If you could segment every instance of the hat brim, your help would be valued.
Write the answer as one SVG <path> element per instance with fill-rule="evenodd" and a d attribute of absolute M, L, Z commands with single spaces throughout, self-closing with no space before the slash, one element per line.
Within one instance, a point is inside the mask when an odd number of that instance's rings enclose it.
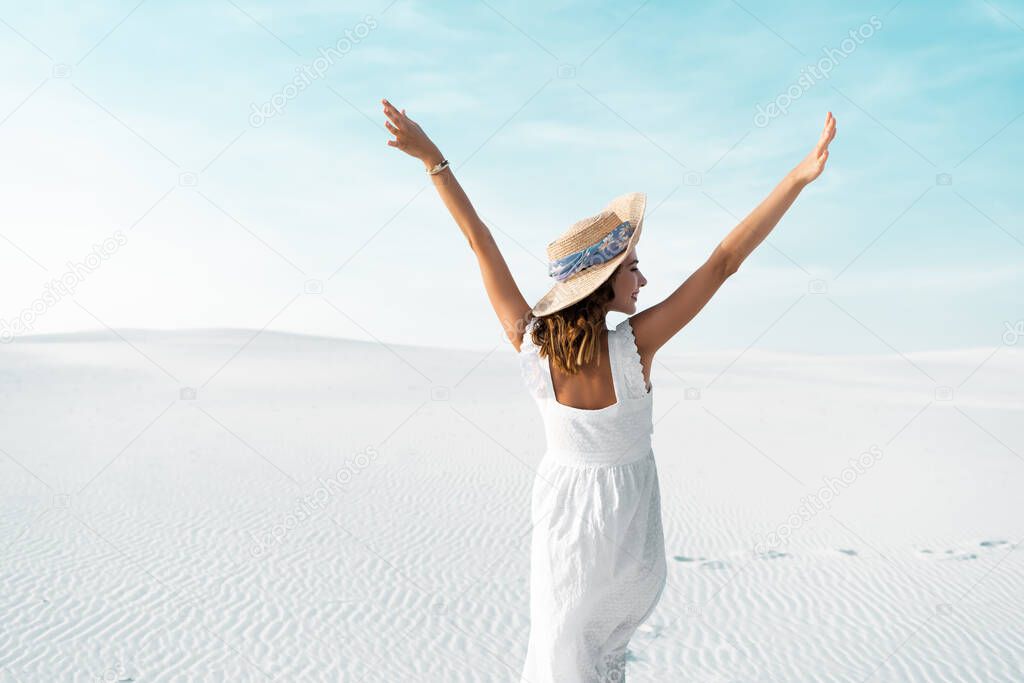
<path fill-rule="evenodd" d="M 605 282 L 638 242 L 642 232 L 646 201 L 646 194 L 638 192 L 623 195 L 612 200 L 606 208 L 613 211 L 624 220 L 629 220 L 636 228 L 621 253 L 609 261 L 583 270 L 564 281 L 556 283 L 531 309 L 533 315 L 539 317 L 551 314 L 575 304 L 596 290 Z"/>

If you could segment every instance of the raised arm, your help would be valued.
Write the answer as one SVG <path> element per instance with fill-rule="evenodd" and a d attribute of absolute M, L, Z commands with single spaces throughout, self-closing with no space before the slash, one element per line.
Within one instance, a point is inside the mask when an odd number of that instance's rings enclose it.
<path fill-rule="evenodd" d="M 828 145 L 836 134 L 836 121 L 829 111 L 823 130 L 815 147 L 772 191 L 768 196 L 717 245 L 708 259 L 665 300 L 633 316 L 631 322 L 641 356 L 649 358 L 695 316 L 718 290 L 725 280 L 737 271 L 740 265 L 767 236 L 792 204 L 802 189 L 822 173 L 828 156 Z"/>
<path fill-rule="evenodd" d="M 436 190 L 466 238 L 477 260 L 488 297 L 509 339 L 518 351 L 523 334 L 524 324 L 531 308 L 520 291 L 488 227 L 482 222 L 449 166 L 439 173 L 429 176 Z M 426 169 L 431 169 L 444 159 L 438 148 L 427 136 L 419 125 L 393 106 L 387 99 L 381 99 L 387 120 L 385 124 L 396 139 L 386 143 L 422 161 Z"/>

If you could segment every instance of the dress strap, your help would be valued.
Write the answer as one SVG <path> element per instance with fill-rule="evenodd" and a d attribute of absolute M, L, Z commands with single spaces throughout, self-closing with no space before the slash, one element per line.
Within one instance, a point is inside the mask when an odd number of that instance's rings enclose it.
<path fill-rule="evenodd" d="M 521 375 L 524 382 L 530 394 L 537 398 L 547 398 L 553 395 L 553 387 L 550 376 L 547 359 L 541 358 L 538 348 L 532 341 L 532 329 L 537 318 L 532 318 L 526 326 L 518 355 Z"/>
<path fill-rule="evenodd" d="M 650 393 L 644 378 L 642 361 L 636 343 L 630 319 L 626 318 L 616 326 L 613 336 L 615 343 L 610 350 L 617 355 L 613 368 L 618 368 L 618 375 L 621 380 L 618 384 L 625 387 L 624 394 L 630 398 L 639 399 L 644 398 Z"/>

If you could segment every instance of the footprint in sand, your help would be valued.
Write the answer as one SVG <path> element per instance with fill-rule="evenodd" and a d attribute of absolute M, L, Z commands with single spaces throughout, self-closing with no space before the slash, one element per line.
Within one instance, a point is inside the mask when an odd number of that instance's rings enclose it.
<path fill-rule="evenodd" d="M 851 556 L 857 556 L 858 552 L 854 549 L 842 548 L 838 548 L 837 551 L 846 555 Z"/>
<path fill-rule="evenodd" d="M 765 559 L 774 559 L 788 557 L 792 556 L 788 553 L 772 550 L 768 550 L 767 552 L 762 554 L 761 557 Z"/>
<path fill-rule="evenodd" d="M 700 566 L 705 569 L 713 569 L 718 570 L 725 569 L 729 566 L 727 562 L 722 561 L 718 560 L 709 561 L 703 562 Z"/>
<path fill-rule="evenodd" d="M 972 552 L 965 552 L 959 553 L 953 549 L 946 549 L 941 554 L 945 556 L 938 559 L 941 561 L 947 561 L 951 560 L 956 561 L 964 561 L 977 559 L 978 555 Z M 917 552 L 927 555 L 935 555 L 938 551 L 927 549 L 921 549 Z"/>
<path fill-rule="evenodd" d="M 996 547 L 1007 544 L 1007 541 L 1003 540 L 995 540 L 991 541 L 983 541 L 979 544 L 983 547 Z"/>
<path fill-rule="evenodd" d="M 974 553 L 965 553 L 956 555 L 948 559 L 959 560 L 972 560 L 977 559 L 978 556 Z"/>

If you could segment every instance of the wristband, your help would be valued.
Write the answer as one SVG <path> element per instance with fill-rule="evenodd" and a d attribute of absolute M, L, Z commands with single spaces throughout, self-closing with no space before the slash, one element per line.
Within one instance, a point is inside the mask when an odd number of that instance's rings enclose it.
<path fill-rule="evenodd" d="M 436 175 L 442 171 L 450 165 L 448 159 L 444 159 L 428 171 L 426 172 L 431 175 Z"/>

